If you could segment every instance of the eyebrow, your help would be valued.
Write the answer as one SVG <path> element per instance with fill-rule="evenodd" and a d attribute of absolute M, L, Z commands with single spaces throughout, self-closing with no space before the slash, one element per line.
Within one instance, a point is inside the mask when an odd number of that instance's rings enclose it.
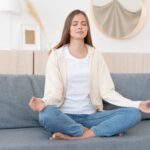
<path fill-rule="evenodd" d="M 76 23 L 81 22 L 79 21 L 72 21 L 72 23 Z M 82 24 L 83 23 L 87 23 L 87 21 L 81 21 Z"/>

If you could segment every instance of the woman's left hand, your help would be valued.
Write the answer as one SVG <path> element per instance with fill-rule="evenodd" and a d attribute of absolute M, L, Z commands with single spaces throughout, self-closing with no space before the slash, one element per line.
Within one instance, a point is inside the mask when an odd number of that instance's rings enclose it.
<path fill-rule="evenodd" d="M 145 100 L 147 101 L 142 101 L 139 106 L 139 108 L 142 112 L 146 113 L 150 113 L 150 100 Z"/>

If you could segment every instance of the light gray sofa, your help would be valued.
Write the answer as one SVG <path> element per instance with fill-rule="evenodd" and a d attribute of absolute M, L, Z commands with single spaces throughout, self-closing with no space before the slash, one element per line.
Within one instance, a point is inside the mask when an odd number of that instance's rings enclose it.
<path fill-rule="evenodd" d="M 116 136 L 107 138 L 107 137 L 94 138 L 85 140 L 69 141 L 61 141 L 49 140 L 49 135 L 44 129 L 40 127 L 38 120 L 38 113 L 32 112 L 28 106 L 28 101 L 33 95 L 39 97 L 43 97 L 44 87 L 44 76 L 32 75 L 0 75 L 0 150 L 82 150 L 144 150 L 150 150 L 150 119 L 149 121 L 150 115 L 148 114 L 143 116 L 144 119 L 140 124 L 133 128 L 128 131 L 124 136 L 120 137 Z M 116 90 L 122 94 L 127 97 L 135 100 L 146 99 L 150 99 L 150 74 L 112 74 L 112 77 L 116 86 Z M 105 103 L 106 109 L 114 108 L 114 106 L 109 105 Z"/>

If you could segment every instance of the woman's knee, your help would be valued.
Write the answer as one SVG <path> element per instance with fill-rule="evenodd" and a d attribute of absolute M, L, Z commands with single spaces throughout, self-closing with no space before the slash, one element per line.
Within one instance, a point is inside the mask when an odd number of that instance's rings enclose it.
<path fill-rule="evenodd" d="M 139 109 L 135 108 L 130 108 L 129 110 L 129 114 L 132 115 L 134 120 L 138 122 L 141 121 L 142 115 Z"/>
<path fill-rule="evenodd" d="M 56 117 L 60 112 L 60 111 L 57 107 L 51 106 L 47 106 L 43 111 L 39 112 L 39 121 L 42 126 L 44 126 L 45 123 L 55 122 L 55 121 L 57 117 Z"/>
<path fill-rule="evenodd" d="M 131 120 L 134 124 L 134 122 L 137 123 L 141 121 L 142 114 L 141 113 L 139 109 L 135 108 L 124 108 L 124 112 L 128 120 Z"/>

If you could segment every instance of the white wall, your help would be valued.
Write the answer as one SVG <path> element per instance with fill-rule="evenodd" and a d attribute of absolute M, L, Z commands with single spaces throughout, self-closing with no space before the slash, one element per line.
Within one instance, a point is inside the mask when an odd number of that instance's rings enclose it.
<path fill-rule="evenodd" d="M 142 31 L 135 36 L 129 39 L 123 40 L 118 40 L 112 39 L 106 36 L 101 32 L 97 29 L 93 21 L 91 13 L 91 0 L 37 0 L 32 0 L 32 1 L 40 16 L 45 27 L 47 34 L 49 42 L 50 42 L 51 46 L 56 44 L 60 39 L 61 34 L 63 27 L 65 19 L 69 12 L 75 9 L 80 9 L 84 10 L 87 14 L 89 18 L 92 32 L 93 42 L 96 47 L 100 49 L 104 52 L 131 52 L 146 53 L 150 53 L 150 34 L 149 30 L 150 24 L 150 11 L 148 11 L 148 16 L 146 22 Z M 23 0 L 22 0 L 23 10 L 21 14 L 15 15 L 11 19 L 12 23 L 11 27 L 8 27 L 8 21 L 7 23 L 6 17 L 1 17 L 1 14 L 0 17 L 4 20 L 5 20 L 3 25 L 0 25 L 0 49 L 22 49 L 21 45 L 22 37 L 21 25 L 24 24 L 31 24 L 35 23 L 33 19 L 26 13 L 24 6 Z M 43 34 L 41 34 L 41 48 L 42 50 L 48 47 L 45 45 L 47 44 L 46 39 L 45 39 Z M 150 0 L 146 0 L 148 1 L 148 7 L 150 7 Z M 5 35 L 2 31 L 2 26 L 6 32 L 5 31 Z M 11 29 L 12 32 L 7 32 Z M 6 24 L 7 24 L 6 26 L 4 24 Z M 8 38 L 11 37 L 11 39 Z"/>
<path fill-rule="evenodd" d="M 10 49 L 11 47 L 11 43 L 10 32 L 11 34 L 10 25 L 10 15 L 7 13 L 3 14 L 5 13 L 0 13 L 0 18 L 4 18 L 2 22 L 1 20 L 0 27 L 0 48 L 1 50 Z"/>

